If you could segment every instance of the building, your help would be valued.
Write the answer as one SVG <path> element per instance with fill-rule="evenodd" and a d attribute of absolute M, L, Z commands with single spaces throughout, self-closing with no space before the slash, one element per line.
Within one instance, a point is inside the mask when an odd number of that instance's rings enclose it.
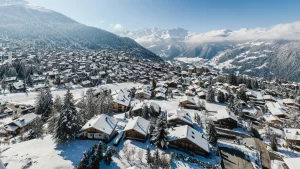
<path fill-rule="evenodd" d="M 237 128 L 238 119 L 237 118 L 234 113 L 227 109 L 221 109 L 217 111 L 217 114 L 212 117 L 212 119 L 216 125 L 217 124 L 219 127 L 223 127 L 231 129 L 236 128 Z"/>
<path fill-rule="evenodd" d="M 167 116 L 167 122 L 169 126 L 186 125 L 191 126 L 189 127 L 193 127 L 193 123 L 191 118 L 186 110 L 182 109 L 175 109 L 171 111 L 166 112 L 168 113 Z"/>
<path fill-rule="evenodd" d="M 283 125 L 283 121 L 278 118 L 278 117 L 271 114 L 266 114 L 262 115 L 262 116 L 264 120 L 265 121 L 269 123 L 272 123 L 278 125 Z"/>
<path fill-rule="evenodd" d="M 200 155 L 204 156 L 208 156 L 210 151 L 209 149 L 209 145 L 207 141 L 204 137 L 203 133 L 201 133 L 197 131 L 191 127 L 187 125 L 186 125 L 178 127 L 170 128 L 169 129 L 169 136 L 168 134 L 169 147 L 172 147 L 176 149 L 183 150 L 181 151 L 193 152 Z"/>
<path fill-rule="evenodd" d="M 179 105 L 182 107 L 187 108 L 193 108 L 191 109 L 196 108 L 196 109 L 198 108 L 195 101 L 194 97 L 188 96 L 184 96 L 180 101 Z"/>
<path fill-rule="evenodd" d="M 273 96 L 269 95 L 263 95 L 263 99 L 267 102 L 267 101 L 270 102 L 277 102 L 277 101 Z"/>
<path fill-rule="evenodd" d="M 300 146 L 300 129 L 292 128 L 286 128 L 282 129 L 284 130 L 284 136 L 287 143 L 288 144 Z"/>
<path fill-rule="evenodd" d="M 125 89 L 120 89 L 122 90 L 118 90 L 113 93 L 112 92 L 113 102 L 113 108 L 114 112 L 125 112 L 130 106 L 131 99 L 130 97 L 130 93 L 129 91 Z"/>
<path fill-rule="evenodd" d="M 23 133 L 29 129 L 31 125 L 32 121 L 33 121 L 39 116 L 34 113 L 29 113 L 5 125 L 4 127 L 7 133 L 7 134 L 12 135 L 20 133 Z"/>
<path fill-rule="evenodd" d="M 286 118 L 288 116 L 285 110 L 280 106 L 278 102 L 267 102 L 266 105 L 266 107 L 269 113 L 273 114 L 273 115 L 278 117 L 281 118 Z"/>
<path fill-rule="evenodd" d="M 147 120 L 141 117 L 137 116 L 132 119 L 131 118 L 127 124 L 124 129 L 125 137 L 126 138 L 142 141 L 145 141 L 148 136 L 148 130 L 150 126 L 150 121 Z"/>
<path fill-rule="evenodd" d="M 284 158 L 283 161 L 284 161 L 283 168 L 286 169 L 299 169 L 299 162 L 300 158 L 299 157 L 297 158 Z"/>
<path fill-rule="evenodd" d="M 87 122 L 80 130 L 78 136 L 79 138 L 86 139 L 94 139 L 106 141 L 106 142 L 110 140 L 117 134 L 117 131 L 115 130 L 118 122 L 118 120 L 112 117 L 105 114 L 103 114 L 94 117 Z"/>
<path fill-rule="evenodd" d="M 152 94 L 151 89 L 150 91 L 150 87 L 143 87 L 139 89 L 135 92 L 135 98 L 140 99 L 150 99 Z"/>

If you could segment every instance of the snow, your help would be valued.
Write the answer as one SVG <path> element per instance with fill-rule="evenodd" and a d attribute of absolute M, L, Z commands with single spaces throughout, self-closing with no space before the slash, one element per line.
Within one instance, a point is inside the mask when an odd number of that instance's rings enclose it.
<path fill-rule="evenodd" d="M 35 104 L 35 100 L 39 92 L 28 92 L 27 94 L 25 93 L 11 93 L 4 95 L 6 96 L 0 95 L 0 102 L 4 102 L 7 101 L 12 103 L 25 104 L 29 104 L 33 105 Z M 104 87 L 108 89 L 111 89 L 112 91 L 121 89 L 125 86 L 128 88 L 142 86 L 142 84 L 138 83 L 117 83 L 115 84 L 110 84 L 102 85 L 98 87 L 93 88 L 96 89 L 98 89 Z M 77 89 L 72 89 L 71 92 L 73 95 L 75 100 L 76 100 L 82 97 L 82 94 L 86 92 L 89 88 L 75 88 Z M 67 89 L 62 89 L 52 88 L 52 91 L 51 91 L 54 98 L 58 95 L 59 96 L 62 98 L 63 98 L 67 91 Z"/>
<path fill-rule="evenodd" d="M 195 58 L 181 57 L 176 57 L 175 60 L 181 61 L 185 63 L 192 63 L 201 61 L 205 61 L 204 60 L 203 58 L 199 58 L 193 57 Z"/>
<path fill-rule="evenodd" d="M 93 117 L 93 118 L 86 123 L 81 129 L 80 131 L 85 130 L 89 128 L 93 128 L 98 130 L 109 135 L 114 131 L 116 124 L 117 126 L 118 120 L 112 117 L 105 114 L 101 114 L 103 115 Z"/>
<path fill-rule="evenodd" d="M 139 117 L 135 117 L 131 120 L 129 120 L 129 121 L 124 129 L 124 131 L 131 130 L 131 129 L 138 132 L 138 133 L 142 134 L 146 136 L 148 133 L 148 129 L 150 125 L 150 122 L 149 121 L 144 119 L 144 118 L 137 116 Z"/>
<path fill-rule="evenodd" d="M 271 169 L 284 169 L 282 165 L 284 163 L 282 161 L 276 160 L 271 160 Z"/>
<path fill-rule="evenodd" d="M 299 167 L 298 168 L 300 158 L 286 158 L 284 159 L 283 159 L 285 163 L 288 167 L 290 169 L 298 169 Z"/>
<path fill-rule="evenodd" d="M 46 136 L 38 139 L 32 139 L 34 140 L 27 141 L 13 145 L 8 149 L 2 153 L 1 159 L 2 159 L 4 163 L 8 163 L 7 169 L 20 169 L 24 166 L 31 162 L 30 169 L 51 169 L 55 168 L 66 169 L 73 168 L 73 165 L 75 165 L 79 162 L 84 151 L 88 151 L 93 145 L 97 143 L 97 141 L 91 140 L 75 140 L 68 145 L 56 145 L 52 139 L 50 134 Z"/>

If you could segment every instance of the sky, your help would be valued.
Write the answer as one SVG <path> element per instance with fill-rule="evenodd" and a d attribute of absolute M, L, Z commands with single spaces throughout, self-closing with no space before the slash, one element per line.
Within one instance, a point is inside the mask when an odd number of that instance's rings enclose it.
<path fill-rule="evenodd" d="M 67 16 L 83 24 L 100 28 L 113 32 L 123 30 L 137 30 L 145 28 L 157 27 L 163 29 L 167 29 L 179 27 L 195 32 L 205 32 L 213 30 L 226 29 L 236 30 L 242 28 L 250 28 L 263 27 L 268 28 L 278 24 L 300 21 L 300 0 L 28 0 L 30 3 L 54 10 Z"/>

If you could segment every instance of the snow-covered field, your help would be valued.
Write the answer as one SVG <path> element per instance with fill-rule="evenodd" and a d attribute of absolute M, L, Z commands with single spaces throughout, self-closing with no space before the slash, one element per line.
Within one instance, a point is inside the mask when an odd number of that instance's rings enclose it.
<path fill-rule="evenodd" d="M 27 94 L 25 93 L 9 93 L 5 95 L 0 95 L 0 102 L 6 101 L 21 104 L 34 104 L 36 98 L 38 94 L 38 92 L 28 92 Z M 133 87 L 142 86 L 142 84 L 138 83 L 117 83 L 115 84 L 110 84 L 102 85 L 98 87 L 95 87 L 95 89 L 103 87 L 107 87 L 107 88 L 112 90 L 112 91 L 124 88 L 129 88 Z M 89 89 L 87 88 L 80 87 L 80 88 L 71 89 L 71 93 L 75 96 L 74 97 L 75 100 L 81 97 L 83 93 L 87 91 Z M 59 89 L 53 88 L 52 91 L 53 98 L 54 97 L 58 95 L 61 97 L 63 97 L 67 90 L 68 89 Z"/>

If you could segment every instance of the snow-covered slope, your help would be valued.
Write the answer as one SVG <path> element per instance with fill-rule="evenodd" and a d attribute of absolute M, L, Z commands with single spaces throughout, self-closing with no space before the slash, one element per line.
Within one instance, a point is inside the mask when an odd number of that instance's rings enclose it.
<path fill-rule="evenodd" d="M 7 0 L 0 0 L 0 38 L 3 37 L 11 39 L 33 40 L 45 41 L 45 43 L 60 46 L 69 46 L 71 45 L 91 49 L 112 49 L 121 50 L 141 58 L 146 58 L 157 61 L 161 61 L 162 59 L 137 43 L 133 40 L 127 37 L 120 37 L 107 31 L 81 24 L 57 12 L 27 3 L 21 0 L 5 1 Z"/>

